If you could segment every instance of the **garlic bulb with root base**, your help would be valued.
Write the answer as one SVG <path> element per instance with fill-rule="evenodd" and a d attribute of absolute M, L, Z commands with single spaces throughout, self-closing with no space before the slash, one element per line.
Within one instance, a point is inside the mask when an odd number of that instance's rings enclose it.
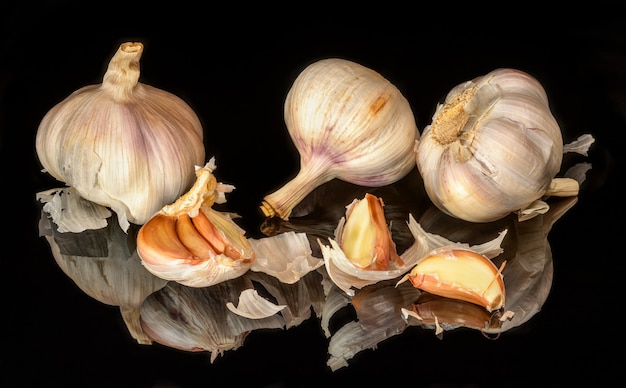
<path fill-rule="evenodd" d="M 408 280 L 416 287 L 436 295 L 462 300 L 482 306 L 490 312 L 501 308 L 505 305 L 505 286 L 501 273 L 506 262 L 499 268 L 485 256 L 477 253 L 470 249 L 451 247 L 442 247 L 436 249 L 423 258 L 399 283 Z"/>
<path fill-rule="evenodd" d="M 205 164 L 205 151 L 203 141 L 203 129 L 199 119 L 191 107 L 180 98 L 166 91 L 138 82 L 140 75 L 139 62 L 143 49 L 143 44 L 129 42 L 121 45 L 110 61 L 101 84 L 89 85 L 77 90 L 47 112 L 39 125 L 36 136 L 36 151 L 41 164 L 50 175 L 72 187 L 86 200 L 111 208 L 117 215 L 120 226 L 126 232 L 130 222 L 141 225 L 166 204 L 171 203 L 188 189 L 194 181 L 194 166 Z"/>
<path fill-rule="evenodd" d="M 359 185 L 370 187 L 378 187 L 393 183 L 408 174 L 416 165 L 412 146 L 419 136 L 414 116 L 408 101 L 396 87 L 377 72 L 354 62 L 336 58 L 319 60 L 308 66 L 299 74 L 287 95 L 284 107 L 284 119 L 289 134 L 300 155 L 300 169 L 297 175 L 283 186 L 263 199 L 261 209 L 266 216 L 287 219 L 294 207 L 318 186 L 335 178 Z"/>
<path fill-rule="evenodd" d="M 213 158 L 203 167 L 196 167 L 197 179 L 191 189 L 172 204 L 165 206 L 139 229 L 137 240 L 137 251 L 145 267 L 156 276 L 192 287 L 205 287 L 238 277 L 245 273 L 255 260 L 255 254 L 243 230 L 232 220 L 232 215 L 220 212 L 212 208 L 213 204 L 225 201 L 224 193 L 233 190 L 230 186 L 219 184 L 213 174 L 215 167 Z"/>
<path fill-rule="evenodd" d="M 555 178 L 561 167 L 564 152 L 561 130 L 549 107 L 547 95 L 541 84 L 530 75 L 516 69 L 497 69 L 485 75 L 459 85 L 450 91 L 443 104 L 439 104 L 430 125 L 426 126 L 416 146 L 416 159 L 428 196 L 437 207 L 448 214 L 472 222 L 487 222 L 499 219 L 510 213 L 525 209 L 544 196 L 574 196 L 578 194 L 578 181 L 567 178 Z"/>

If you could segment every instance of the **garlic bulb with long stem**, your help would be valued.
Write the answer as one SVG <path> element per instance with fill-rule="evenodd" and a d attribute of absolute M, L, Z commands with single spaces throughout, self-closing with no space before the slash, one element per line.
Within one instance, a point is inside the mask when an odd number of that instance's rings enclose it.
<path fill-rule="evenodd" d="M 324 183 L 336 178 L 352 183 L 369 187 L 378 187 L 393 183 L 408 174 L 415 166 L 413 145 L 419 134 L 411 107 L 400 91 L 389 81 L 373 70 L 351 61 L 337 58 L 330 58 L 317 61 L 307 67 L 299 74 L 287 95 L 284 107 L 284 119 L 290 136 L 300 155 L 300 169 L 297 175 L 283 186 L 264 198 L 261 209 L 266 216 L 277 216 L 287 220 L 292 209 L 314 189 Z"/>
<path fill-rule="evenodd" d="M 487 222 L 499 219 L 510 213 L 526 209 L 546 195 L 574 196 L 578 194 L 578 181 L 567 178 L 555 178 L 561 167 L 564 152 L 562 134 L 558 123 L 550 109 L 546 92 L 538 80 L 526 73 L 515 69 L 499 68 L 483 76 L 454 87 L 448 94 L 443 104 L 438 105 L 431 124 L 425 127 L 416 147 L 418 168 L 423 178 L 425 188 L 432 202 L 445 213 L 472 222 Z M 537 212 L 546 212 L 545 206 L 539 206 Z"/>
<path fill-rule="evenodd" d="M 179 97 L 166 91 L 139 82 L 140 72 L 139 63 L 143 49 L 143 43 L 127 42 L 120 46 L 110 61 L 101 84 L 89 85 L 77 90 L 47 112 L 39 125 L 36 137 L 36 152 L 43 167 L 50 175 L 72 187 L 85 199 L 110 208 L 117 213 L 120 225 L 126 232 L 130 223 L 142 224 L 166 204 L 172 202 L 188 189 L 195 180 L 194 165 L 204 165 L 205 152 L 201 122 L 191 107 Z"/>

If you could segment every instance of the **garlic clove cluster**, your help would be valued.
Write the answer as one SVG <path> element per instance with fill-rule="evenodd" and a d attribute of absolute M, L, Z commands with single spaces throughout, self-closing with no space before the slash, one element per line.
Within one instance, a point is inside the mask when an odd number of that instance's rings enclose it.
<path fill-rule="evenodd" d="M 515 69 L 501 68 L 455 87 L 449 92 L 444 102 L 438 105 L 430 125 L 425 127 L 419 140 L 416 144 L 416 159 L 418 168 L 423 178 L 426 191 L 434 204 L 447 214 L 472 222 L 487 222 L 499 219 L 510 213 L 531 207 L 546 194 L 567 196 L 578 195 L 578 182 L 572 179 L 564 178 L 553 180 L 560 169 L 564 151 L 561 130 L 550 109 L 546 92 L 538 80 L 526 73 Z M 536 212 L 546 212 L 545 204 L 541 203 Z"/>
<path fill-rule="evenodd" d="M 39 125 L 36 136 L 36 151 L 41 164 L 50 175 L 72 187 L 86 200 L 111 208 L 117 215 L 121 227 L 126 231 L 130 222 L 140 225 L 144 223 L 166 204 L 172 202 L 188 189 L 194 181 L 194 165 L 204 165 L 205 152 L 201 122 L 191 107 L 176 95 L 140 82 L 139 63 L 144 45 L 135 41 L 121 44 L 111 59 L 101 84 L 89 85 L 75 91 L 47 112 Z"/>
<path fill-rule="evenodd" d="M 355 62 L 337 58 L 329 58 L 315 62 L 304 69 L 298 76 L 288 92 L 284 106 L 284 119 L 289 134 L 300 155 L 300 169 L 297 175 L 283 186 L 263 199 L 261 209 L 266 216 L 288 219 L 293 208 L 318 186 L 335 178 L 367 187 L 378 187 L 393 183 L 408 174 L 415 166 L 413 145 L 419 134 L 413 113 L 407 100 L 394 85 L 377 72 Z"/>
<path fill-rule="evenodd" d="M 215 166 L 213 157 L 204 167 L 196 167 L 196 181 L 190 189 L 173 203 L 165 206 L 140 228 L 137 237 L 137 251 L 145 267 L 156 276 L 192 287 L 207 287 L 231 279 L 239 277 L 247 271 L 255 260 L 255 253 L 242 228 L 233 221 L 233 215 L 212 209 L 213 203 L 224 203 L 225 193 L 232 191 L 233 187 L 218 183 L 213 173 Z"/>

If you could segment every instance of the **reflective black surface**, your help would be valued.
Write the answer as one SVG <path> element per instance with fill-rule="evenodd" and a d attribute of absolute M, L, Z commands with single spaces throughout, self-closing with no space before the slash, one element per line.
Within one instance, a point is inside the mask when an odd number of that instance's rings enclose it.
<path fill-rule="evenodd" d="M 103 5 L 92 10 L 79 2 L 67 1 L 52 5 L 19 5 L 1 13 L 3 33 L 0 55 L 0 142 L 4 181 L 5 224 L 0 269 L 3 279 L 2 386 L 45 386 L 55 384 L 75 386 L 207 386 L 239 383 L 254 386 L 314 386 L 368 381 L 375 375 L 391 384 L 433 385 L 524 385 L 558 381 L 618 379 L 624 377 L 624 340 L 619 317 L 624 268 L 621 251 L 624 214 L 619 186 L 624 166 L 623 151 L 626 116 L 626 26 L 624 5 L 608 1 L 563 13 L 527 5 L 515 15 L 492 8 L 461 8 L 453 16 L 445 6 L 411 10 L 388 4 L 363 14 L 332 14 L 332 9 L 316 5 L 310 13 L 262 10 L 276 16 L 261 17 L 261 8 L 244 16 L 236 6 L 221 12 L 174 5 L 167 9 L 128 5 Z M 242 347 L 211 361 L 207 353 L 190 353 L 155 344 L 139 345 L 130 335 L 117 307 L 101 303 L 84 293 L 53 259 L 48 242 L 39 235 L 40 208 L 34 198 L 37 192 L 60 185 L 41 171 L 33 146 L 38 123 L 50 108 L 82 85 L 100 83 L 107 61 L 121 41 L 143 41 L 142 81 L 179 95 L 196 110 L 205 128 L 207 156 L 216 156 L 218 178 L 237 187 L 228 198 L 228 207 L 241 215 L 249 235 L 261 237 L 264 218 L 258 208 L 262 198 L 296 173 L 299 161 L 282 122 L 283 99 L 295 77 L 307 64 L 324 57 L 335 56 L 350 59 L 377 70 L 397 86 L 411 103 L 420 129 L 428 124 L 435 108 L 452 86 L 499 67 L 515 67 L 533 74 L 545 87 L 567 143 L 588 132 L 597 139 L 585 160 L 593 163 L 576 203 L 557 220 L 547 237 L 552 251 L 553 277 L 550 292 L 540 311 L 527 322 L 492 339 L 475 330 L 452 330 L 439 339 L 432 331 L 414 326 L 352 357 L 348 366 L 333 372 L 327 367 L 328 343 L 315 317 L 287 330 L 253 332 Z M 564 164 L 578 161 L 570 155 Z"/>

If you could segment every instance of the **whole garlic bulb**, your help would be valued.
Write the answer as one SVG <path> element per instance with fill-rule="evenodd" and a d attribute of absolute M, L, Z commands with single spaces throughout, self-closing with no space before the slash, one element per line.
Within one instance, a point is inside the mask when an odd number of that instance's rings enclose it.
<path fill-rule="evenodd" d="M 378 187 L 393 183 L 408 174 L 415 166 L 413 146 L 419 135 L 414 116 L 408 101 L 394 85 L 374 70 L 348 60 L 336 58 L 330 58 L 318 61 L 308 66 L 299 74 L 287 95 L 284 107 L 284 119 L 290 136 L 300 155 L 300 169 L 297 175 L 281 188 L 265 197 L 261 209 L 266 216 L 278 216 L 287 220 L 295 205 L 301 202 L 312 190 L 331 179 L 338 178 L 347 182 L 370 187 Z"/>
<path fill-rule="evenodd" d="M 36 137 L 36 152 L 45 170 L 55 178 L 74 188 L 85 199 L 110 208 L 117 213 L 120 226 L 126 232 L 130 222 L 142 224 L 166 204 L 172 202 L 188 189 L 195 180 L 195 165 L 203 165 L 205 156 L 202 127 L 199 119 L 191 107 L 180 98 L 166 91 L 138 82 L 140 74 L 139 63 L 144 44 L 128 42 L 122 44 L 111 59 L 101 84 L 89 85 L 75 91 L 47 112 L 39 125 Z"/>
<path fill-rule="evenodd" d="M 425 127 L 416 146 L 416 157 L 418 169 L 423 178 L 425 188 L 432 202 L 445 213 L 470 222 L 487 222 L 499 219 L 510 213 L 524 209 L 547 194 L 568 196 L 578 194 L 578 183 L 572 179 L 555 177 L 560 170 L 563 156 L 563 142 L 560 128 L 550 109 L 546 92 L 540 83 L 527 73 L 514 69 L 499 68 L 483 76 L 454 87 L 448 94 L 443 104 L 438 105 L 431 124 Z"/>

